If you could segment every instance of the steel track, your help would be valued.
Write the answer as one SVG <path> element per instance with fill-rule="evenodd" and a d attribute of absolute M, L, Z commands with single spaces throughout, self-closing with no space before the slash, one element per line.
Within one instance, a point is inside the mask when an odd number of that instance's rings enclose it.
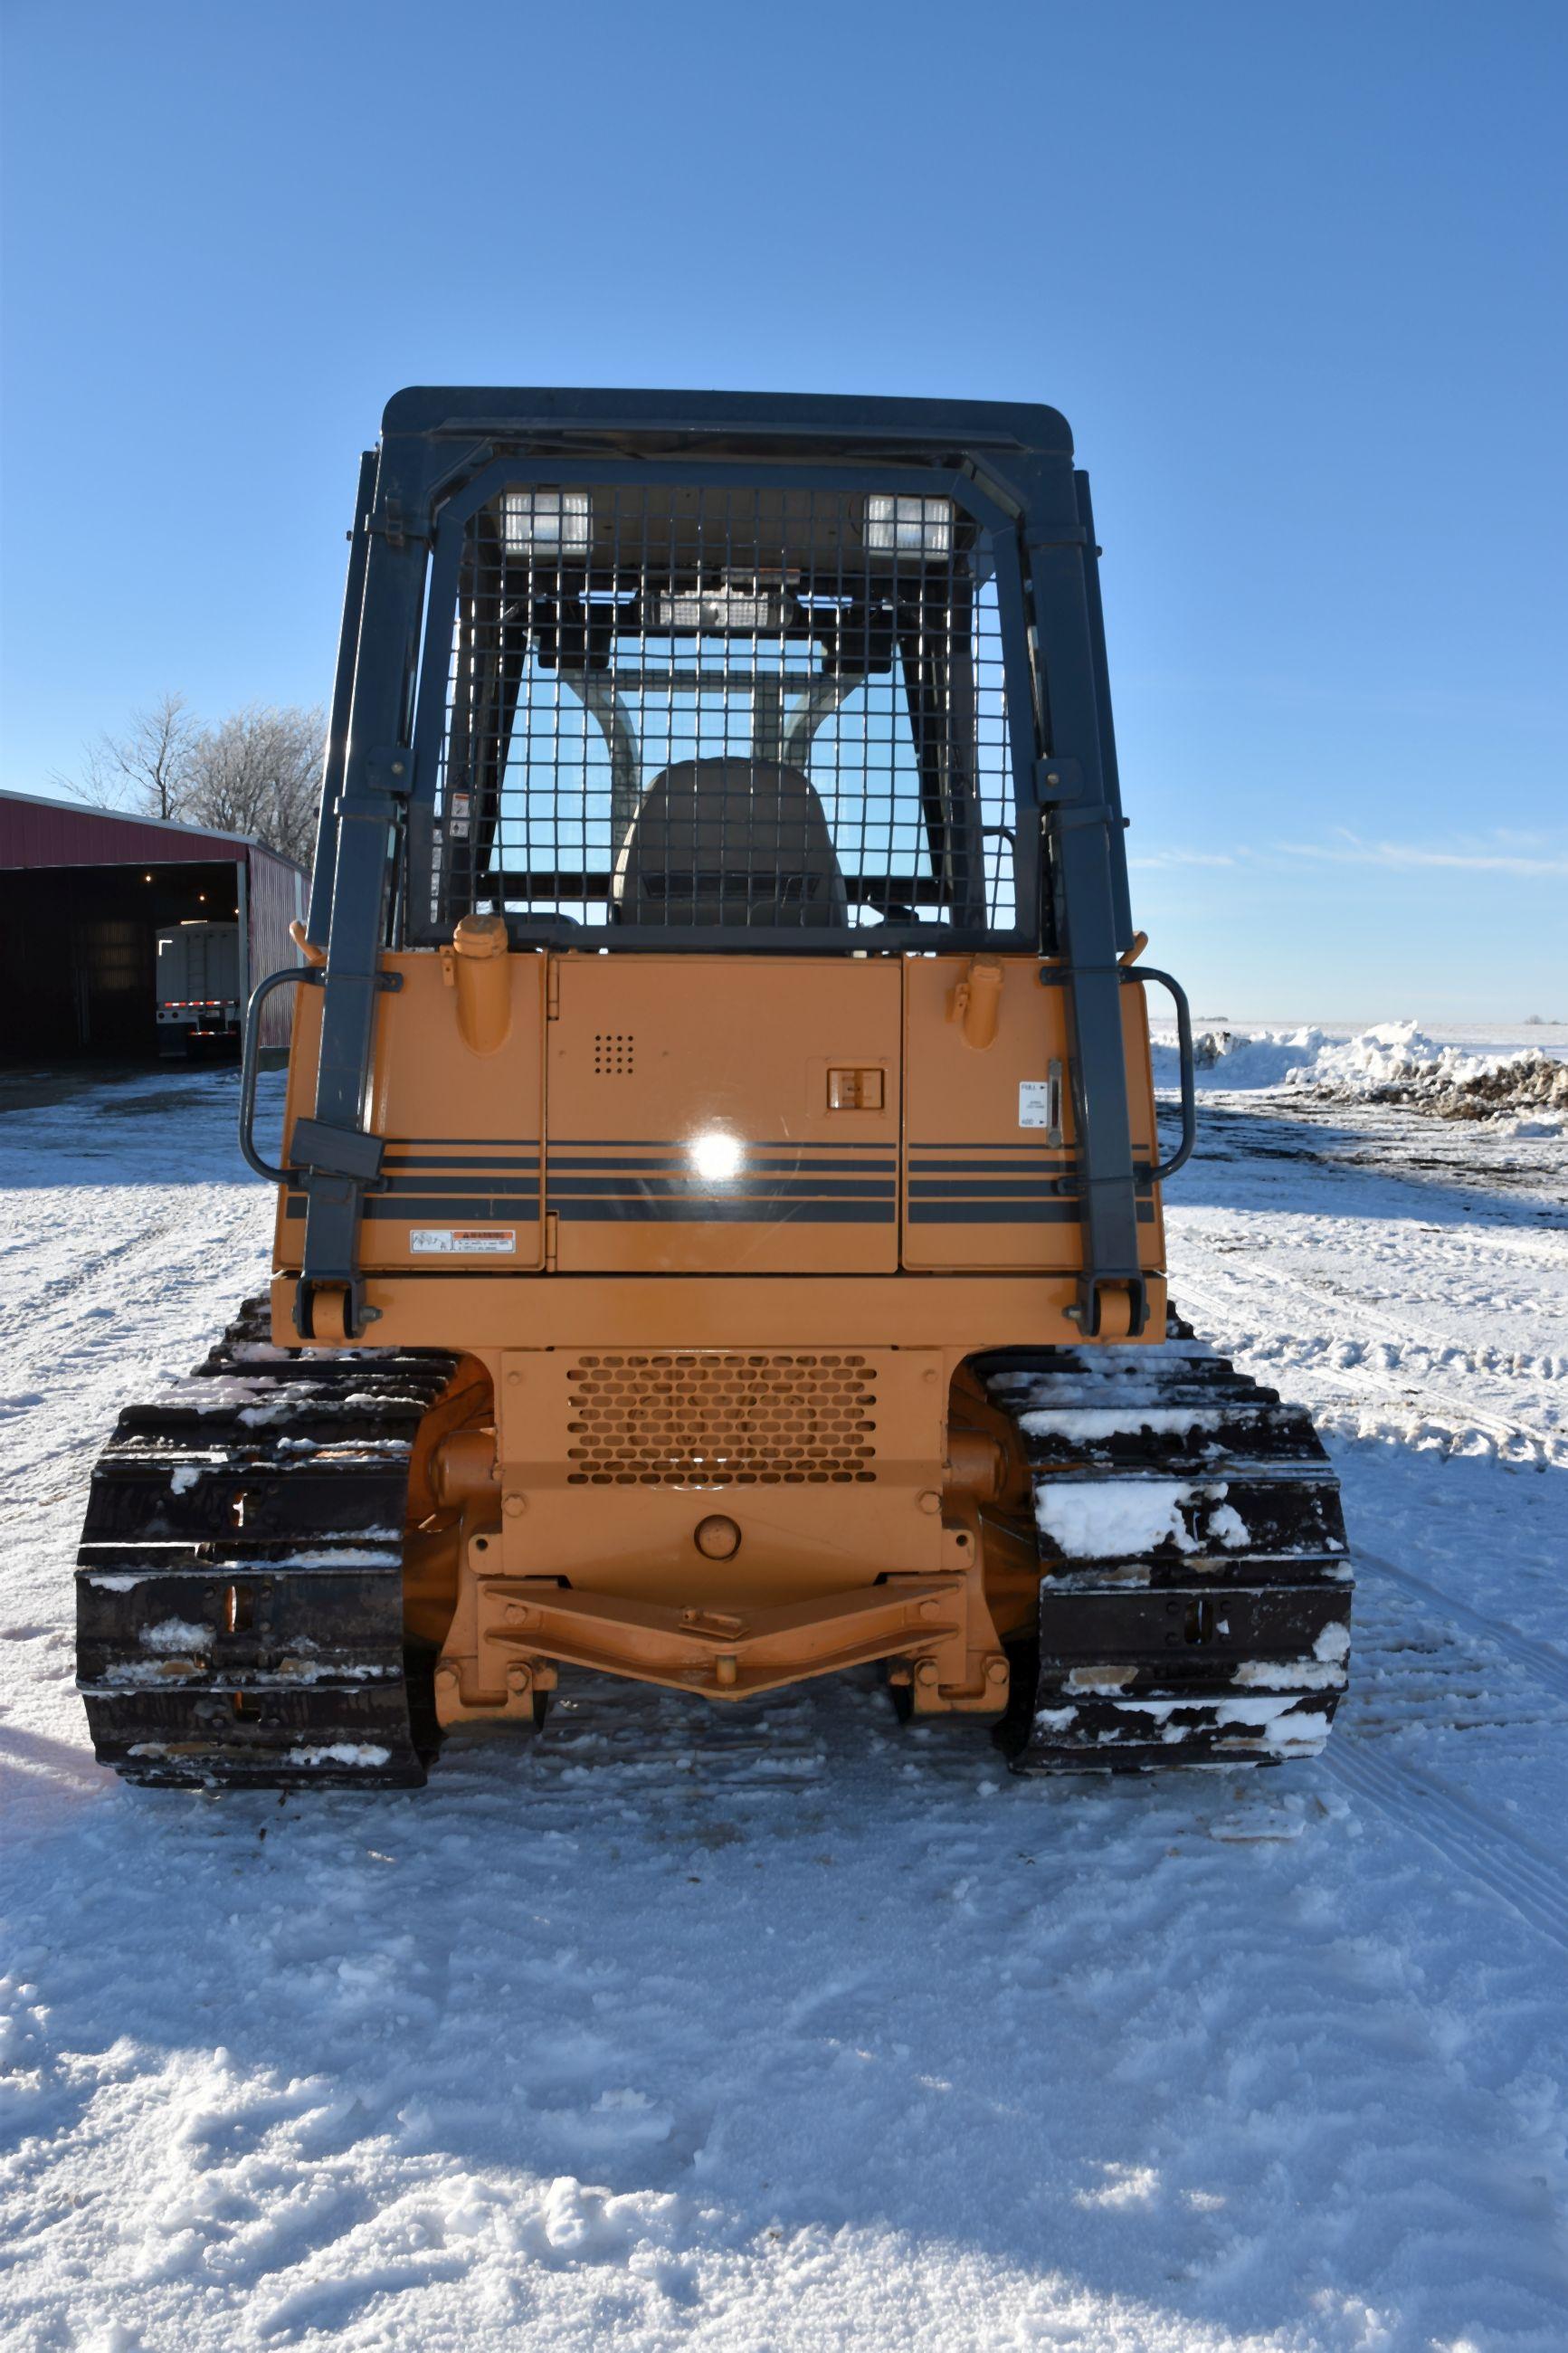
<path fill-rule="evenodd" d="M 449 1380 L 457 1360 L 447 1353 L 363 1349 L 305 1356 L 268 1347 L 266 1300 L 252 1300 L 190 1381 L 124 1414 L 94 1472 L 78 1569 L 78 1675 L 98 1757 L 132 1782 L 174 1787 L 407 1787 L 422 1783 L 436 1742 L 427 1661 L 405 1651 L 401 1556 L 410 1460 L 421 1419 Z"/>
<path fill-rule="evenodd" d="M 1031 1468 L 1044 1569 L 1037 1642 L 1015 1657 L 1014 1697 L 998 1736 L 1017 1772 L 1134 1771 L 1273 1762 L 1318 1753 L 1345 1682 L 1352 1579 L 1336 1479 L 1308 1415 L 1247 1378 L 1172 1315 L 1165 1346 L 1005 1353 L 979 1360 L 994 1404 L 1013 1418 Z"/>

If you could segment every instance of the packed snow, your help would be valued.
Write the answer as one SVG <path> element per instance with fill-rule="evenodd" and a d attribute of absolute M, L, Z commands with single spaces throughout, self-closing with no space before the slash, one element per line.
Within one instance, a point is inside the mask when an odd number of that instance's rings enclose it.
<path fill-rule="evenodd" d="M 126 1790 L 93 1763 L 72 1683 L 70 1567 L 90 1463 L 122 1400 L 181 1377 L 265 1269 L 269 1206 L 232 1150 L 233 1080 L 216 1072 L 134 1080 L 0 1113 L 0 1414 L 5 1439 L 0 1763 L 0 2341 L 32 2353 L 207 2353 L 207 2348 L 726 2348 L 1089 2347 L 1124 2352 L 1558 2353 L 1568 2339 L 1563 1990 L 1567 1985 L 1568 1139 L 1442 1120 L 1363 1086 L 1206 1084 L 1199 1153 L 1168 1197 L 1174 1291 L 1198 1331 L 1316 1415 L 1342 1476 L 1359 1577 L 1349 1698 L 1321 1759 L 1154 1781 L 1017 1782 L 971 1727 L 900 1731 L 871 1674 L 815 1685 L 730 1713 L 586 1679 L 565 1691 L 538 1744 L 452 1746 L 425 1793 L 217 1799 Z M 1271 1694 L 1238 1686 L 1234 1708 L 1266 1723 Z"/>

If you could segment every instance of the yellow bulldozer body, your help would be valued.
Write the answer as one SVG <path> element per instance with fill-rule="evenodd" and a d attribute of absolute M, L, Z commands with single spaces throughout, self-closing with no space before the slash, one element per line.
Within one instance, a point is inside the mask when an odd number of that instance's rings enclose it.
<path fill-rule="evenodd" d="M 879 1662 L 900 1717 L 965 1716 L 1022 1772 L 1148 1771 L 1315 1754 L 1346 1679 L 1350 1579 L 1336 1481 L 1310 1420 L 1224 1358 L 1167 1302 L 1160 1189 L 1195 1149 L 1195 1060 L 1186 998 L 1133 925 L 1089 488 L 1058 412 L 1029 405 L 430 385 L 395 395 L 359 473 L 302 962 L 258 984 L 241 1059 L 239 1148 L 279 1197 L 271 1295 L 246 1301 L 182 1393 L 128 1405 L 96 1471 L 78 1567 L 78 1672 L 99 1755 L 132 1778 L 163 1787 L 418 1787 L 451 1726 L 540 1727 L 563 1670 L 618 1674 L 724 1703 Z M 270 1160 L 256 1136 L 261 1015 L 285 988 L 297 1008 L 280 1152 Z M 1174 1008 L 1180 1134 L 1158 1139 L 1146 994 L 1152 983 Z"/>
<path fill-rule="evenodd" d="M 1032 1623 L 1040 1572 L 1014 1432 L 963 1367 L 987 1350 L 1074 1342 L 1082 1244 L 1062 987 L 1039 956 L 801 957 L 509 953 L 498 922 L 468 918 L 450 948 L 385 955 L 370 1119 L 386 1154 L 360 1228 L 372 1345 L 461 1351 L 450 1394 L 432 1419 L 411 1493 L 405 1590 L 410 1633 L 440 1645 L 436 1703 L 444 1724 L 528 1715 L 563 1663 L 608 1670 L 724 1700 L 881 1658 L 919 1712 L 1000 1713 L 1008 1682 L 1004 1645 Z M 1148 1172 L 1157 1155 L 1143 991 L 1121 991 L 1135 1159 Z M 285 1189 L 277 1217 L 274 1339 L 298 1346 L 293 1319 L 305 1198 Z M 284 1140 L 316 1099 L 319 991 L 300 990 Z M 1165 1328 L 1158 1196 L 1145 1176 L 1138 1209 L 1153 1335 Z"/>

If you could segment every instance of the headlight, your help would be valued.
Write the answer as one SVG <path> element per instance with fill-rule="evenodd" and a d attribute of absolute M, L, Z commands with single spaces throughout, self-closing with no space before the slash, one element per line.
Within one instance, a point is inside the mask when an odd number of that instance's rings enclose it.
<path fill-rule="evenodd" d="M 954 508 L 952 501 L 937 497 L 871 494 L 866 498 L 864 512 L 865 544 L 869 552 L 911 554 L 925 557 L 947 556 L 952 551 Z"/>
<path fill-rule="evenodd" d="M 582 555 L 592 546 L 592 520 L 589 493 L 584 490 L 541 489 L 503 491 L 500 506 L 504 553 L 515 556 L 538 552 L 559 555 Z"/>

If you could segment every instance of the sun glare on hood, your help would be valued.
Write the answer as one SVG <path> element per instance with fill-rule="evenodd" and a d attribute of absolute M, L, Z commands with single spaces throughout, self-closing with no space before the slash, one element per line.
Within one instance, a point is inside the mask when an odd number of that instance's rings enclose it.
<path fill-rule="evenodd" d="M 688 1155 L 694 1173 L 707 1182 L 717 1183 L 732 1178 L 739 1172 L 743 1157 L 743 1145 L 738 1137 L 721 1130 L 709 1130 L 694 1137 L 688 1145 Z"/>

